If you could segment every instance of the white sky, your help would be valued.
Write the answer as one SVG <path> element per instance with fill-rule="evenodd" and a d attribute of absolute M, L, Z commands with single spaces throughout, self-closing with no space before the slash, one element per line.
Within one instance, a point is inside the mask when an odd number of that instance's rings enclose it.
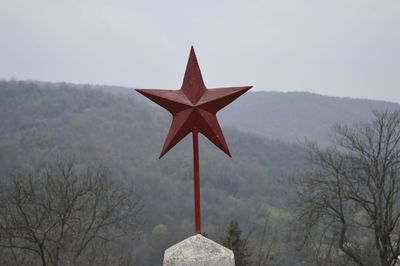
<path fill-rule="evenodd" d="M 220 1 L 216 0 L 184 1 L 66 0 L 0 0 L 0 78 L 34 79 L 38 80 L 117 85 L 144 88 L 179 89 L 188 57 L 190 46 L 194 45 L 206 85 L 210 87 L 253 85 L 255 90 L 294 91 L 308 91 L 327 95 L 389 100 L 400 102 L 400 0 L 280 0 L 268 1 L 264 0 Z"/>

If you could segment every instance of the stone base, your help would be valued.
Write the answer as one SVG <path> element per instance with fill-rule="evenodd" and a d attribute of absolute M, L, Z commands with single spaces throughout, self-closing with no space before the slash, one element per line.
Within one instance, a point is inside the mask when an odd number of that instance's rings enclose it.
<path fill-rule="evenodd" d="M 234 259 L 234 255 L 232 251 L 213 241 L 204 237 L 200 234 L 197 234 L 186 239 L 172 246 L 165 250 L 164 257 L 164 261 L 163 266 L 235 266 Z"/>

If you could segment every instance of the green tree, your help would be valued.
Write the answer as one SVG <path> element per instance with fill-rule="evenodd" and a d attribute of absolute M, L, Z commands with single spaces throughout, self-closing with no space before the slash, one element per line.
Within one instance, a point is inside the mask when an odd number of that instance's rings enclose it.
<path fill-rule="evenodd" d="M 251 265 L 252 262 L 250 256 L 251 258 L 251 253 L 248 248 L 247 245 L 247 241 L 243 239 L 241 239 L 241 234 L 242 232 L 237 221 L 233 220 L 229 223 L 229 228 L 226 236 L 224 240 L 223 238 L 222 244 L 233 251 L 235 258 L 235 265 L 238 266 L 247 265 Z"/>

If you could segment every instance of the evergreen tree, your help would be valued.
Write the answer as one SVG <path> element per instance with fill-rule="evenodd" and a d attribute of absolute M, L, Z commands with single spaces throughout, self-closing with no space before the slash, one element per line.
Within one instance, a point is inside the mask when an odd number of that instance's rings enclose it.
<path fill-rule="evenodd" d="M 250 258 L 251 257 L 251 253 L 248 249 L 246 240 L 241 239 L 241 234 L 242 232 L 239 226 L 237 221 L 234 220 L 230 222 L 230 223 L 226 238 L 222 240 L 222 245 L 232 250 L 234 254 L 235 258 L 235 265 L 238 266 L 247 265 L 251 265 L 252 262 Z"/>

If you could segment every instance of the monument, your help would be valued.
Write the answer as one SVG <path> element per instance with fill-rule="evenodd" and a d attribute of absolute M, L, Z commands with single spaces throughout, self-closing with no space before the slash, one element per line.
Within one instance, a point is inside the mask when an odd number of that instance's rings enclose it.
<path fill-rule="evenodd" d="M 173 117 L 170 128 L 160 155 L 160 159 L 163 156 L 188 134 L 192 132 L 193 144 L 194 184 L 195 233 L 197 234 L 173 246 L 166 250 L 164 258 L 164 265 L 234 265 L 232 252 L 216 243 L 200 235 L 201 231 L 200 183 L 199 155 L 198 142 L 198 133 L 202 134 L 225 153 L 231 157 L 226 141 L 216 116 L 217 112 L 250 89 L 253 86 L 239 87 L 231 87 L 211 89 L 207 89 L 204 83 L 194 49 L 192 47 L 190 53 L 184 76 L 183 83 L 179 90 L 138 89 L 137 91 L 154 102 L 158 104 L 170 112 Z"/>

